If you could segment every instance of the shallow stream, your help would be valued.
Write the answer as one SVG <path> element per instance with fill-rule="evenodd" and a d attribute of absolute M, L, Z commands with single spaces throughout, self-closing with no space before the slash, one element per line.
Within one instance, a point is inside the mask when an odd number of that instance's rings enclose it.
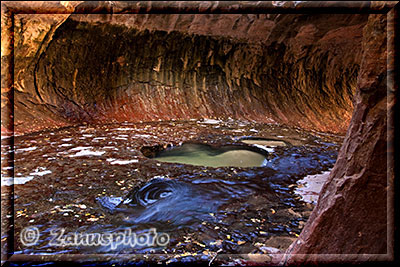
<path fill-rule="evenodd" d="M 158 259 L 168 261 L 185 260 L 210 260 L 217 252 L 226 254 L 271 253 L 271 247 L 281 251 L 287 248 L 300 232 L 313 207 L 294 192 L 298 186 L 296 182 L 307 175 L 320 173 L 332 168 L 342 137 L 310 133 L 282 126 L 232 120 L 210 120 L 201 120 L 131 123 L 100 125 L 85 125 L 15 137 L 13 151 L 9 138 L 2 139 L 2 199 L 8 198 L 6 192 L 13 189 L 10 184 L 14 183 L 15 254 L 133 254 L 153 253 L 165 255 Z M 65 233 L 116 233 L 129 229 L 138 235 L 152 228 L 169 236 L 168 244 L 161 246 L 139 246 L 121 245 L 114 248 L 108 245 L 86 246 L 51 246 L 52 232 L 65 228 Z M 34 246 L 25 246 L 20 239 L 21 231 L 28 226 L 38 227 L 40 237 Z M 143 148 L 154 152 L 153 156 L 145 155 Z M 2 214 L 6 221 L 11 215 Z M 8 237 L 3 233 L 2 239 Z"/>

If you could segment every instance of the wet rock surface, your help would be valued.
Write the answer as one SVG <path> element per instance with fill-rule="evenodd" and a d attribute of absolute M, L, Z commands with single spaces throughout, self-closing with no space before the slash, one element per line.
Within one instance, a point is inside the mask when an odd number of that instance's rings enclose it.
<path fill-rule="evenodd" d="M 185 112 L 199 118 L 218 114 L 219 103 L 212 100 L 228 100 L 233 106 L 223 106 L 227 116 L 237 118 L 246 117 L 262 122 L 276 121 L 308 128 L 344 133 L 350 120 L 353 102 L 356 108 L 344 144 L 315 210 L 299 239 L 287 251 L 287 258 L 281 263 L 328 261 L 389 259 L 393 250 L 388 225 L 386 204 L 393 185 L 392 168 L 386 164 L 394 150 L 385 146 L 394 136 L 389 120 L 394 106 L 396 85 L 391 83 L 386 91 L 386 63 L 394 65 L 385 46 L 393 41 L 392 35 L 386 43 L 386 24 L 393 33 L 395 22 L 386 22 L 386 15 L 349 14 L 333 15 L 274 14 L 270 15 L 220 14 L 216 17 L 208 14 L 138 15 L 132 22 L 123 17 L 100 14 L 93 16 L 68 16 L 70 12 L 86 13 L 92 11 L 98 13 L 142 13 L 161 9 L 160 2 L 128 4 L 110 1 L 102 3 L 58 2 L 21 3 L 28 14 L 18 14 L 12 18 L 12 12 L 20 9 L 11 2 L 2 2 L 2 83 L 1 88 L 2 132 L 11 135 L 14 128 L 17 134 L 88 122 L 95 114 L 105 123 L 143 120 L 148 113 L 152 120 L 179 118 Z M 56 137 L 48 133 L 40 133 L 36 145 L 22 145 L 15 158 L 27 166 L 17 172 L 21 174 L 15 187 L 17 191 L 18 218 L 26 225 L 37 216 L 42 228 L 46 225 L 45 215 L 59 222 L 68 218 L 68 226 L 90 228 L 87 224 L 105 220 L 116 199 L 129 195 L 140 197 L 162 172 L 152 166 L 153 162 L 140 156 L 139 147 L 165 146 L 169 141 L 141 141 L 133 146 L 138 158 L 126 157 L 127 149 L 120 154 L 115 151 L 113 160 L 103 162 L 112 166 L 123 166 L 127 168 L 115 173 L 107 168 L 109 177 L 133 175 L 127 165 L 147 162 L 142 172 L 124 189 L 123 183 L 99 178 L 100 160 L 111 152 L 99 147 L 89 147 L 81 138 L 79 146 L 72 146 L 72 151 L 59 151 L 69 160 L 51 169 L 52 157 L 43 157 L 38 149 L 45 145 L 58 160 L 49 140 Z M 131 40 L 123 37 L 117 42 L 105 42 L 109 48 L 106 52 L 119 51 L 106 59 L 101 47 L 95 50 L 106 70 L 101 76 L 113 76 L 115 80 L 103 80 L 100 90 L 96 79 L 86 77 L 69 62 L 70 54 L 88 51 L 81 41 L 73 44 L 67 40 L 77 31 L 97 33 L 108 38 L 107 29 L 135 32 L 136 36 L 151 37 L 155 51 L 174 45 L 159 43 L 158 35 L 175 36 L 179 43 L 188 44 L 188 50 L 193 52 L 194 40 L 200 40 L 202 51 L 211 52 L 211 44 L 220 48 L 216 54 L 196 54 L 197 62 L 186 63 L 193 69 L 183 71 L 185 78 L 179 77 L 173 69 L 184 70 L 182 64 L 173 60 L 166 64 L 151 54 L 151 60 L 141 62 L 146 68 L 139 68 L 129 80 L 129 87 L 123 74 L 132 70 L 129 66 L 137 64 L 119 52 Z M 228 247 L 229 242 L 215 243 L 219 248 L 202 256 L 216 261 L 226 259 L 223 255 L 214 258 L 218 251 L 260 248 L 261 253 L 273 253 L 278 248 L 268 247 L 277 239 L 292 238 L 290 234 L 269 236 L 267 240 L 253 244 L 239 240 L 241 245 Z M 183 7 L 176 1 L 167 10 L 234 13 L 242 7 L 253 4 L 247 1 L 231 7 L 222 1 Z M 355 9 L 367 11 L 389 10 L 396 2 L 338 3 L 344 6 L 360 5 Z M 137 87 L 135 82 L 156 85 L 156 89 L 144 92 L 146 100 L 134 102 L 134 109 L 125 100 L 134 100 L 142 85 Z M 268 254 L 258 254 L 265 257 L 249 256 L 244 260 L 227 261 L 231 264 L 248 265 L 272 260 Z M 88 74 L 98 77 L 101 70 L 85 65 L 86 54 L 76 60 Z M 222 79 L 223 88 L 214 89 L 212 81 L 200 79 L 211 69 L 214 78 Z M 11 207 L 14 200 L 8 198 L 11 186 L 2 186 L 2 203 Z M 75 221 L 68 214 L 89 208 L 88 218 Z M 60 59 L 68 68 L 53 73 L 44 63 L 55 64 Z M 196 88 L 195 97 L 190 95 L 191 90 L 176 90 L 175 81 L 186 82 L 190 89 Z M 285 169 L 289 166 L 284 150 L 277 150 L 285 160 L 272 162 Z M 167 168 L 177 181 L 191 185 L 175 169 Z M 306 1 L 311 4 L 331 13 L 330 3 Z M 341 253 L 339 258 L 318 257 L 317 253 Z M 184 251 L 179 257 L 189 262 L 197 259 Z M 10 215 L 2 212 L 2 230 L 9 227 L 6 222 Z M 195 131 L 194 136 L 206 142 L 210 136 Z M 280 203 L 282 194 L 271 188 L 274 200 Z M 13 176 L 8 166 L 1 169 L 6 179 Z M 172 107 L 163 118 L 164 110 L 160 100 Z M 272 166 L 268 172 L 256 177 L 276 176 Z M 56 208 L 46 200 L 54 197 L 60 205 Z M 2 246 L 15 245 L 2 235 Z M 56 171 L 72 176 L 57 180 Z M 215 36 L 210 25 L 218 25 L 221 30 Z M 254 8 L 273 3 L 254 1 Z M 239 195 L 235 209 L 239 210 L 243 202 Z M 190 173 L 203 174 L 202 168 L 194 168 Z M 105 207 L 101 208 L 98 197 L 105 197 Z M 108 185 L 111 190 L 103 194 L 102 185 Z M 107 99 L 96 99 L 94 92 L 98 92 Z M 190 107 L 200 107 L 204 108 L 195 114 Z M 58 15 L 34 14 L 60 11 Z M 168 98 L 163 95 L 169 95 L 178 100 L 175 104 Z M 17 137 L 17 141 L 29 140 L 29 136 Z M 195 244 L 190 247 L 183 241 L 185 248 L 197 250 Z M 155 190 L 154 197 L 167 195 Z M 270 198 L 261 197 L 262 207 Z M 290 4 L 283 4 L 283 8 L 296 9 Z M 301 214 L 306 217 L 311 213 L 311 208 Z M 262 179 L 252 191 L 267 181 Z M 389 77 L 395 75 L 392 68 L 388 70 Z M 295 167 L 293 171 L 305 172 L 302 168 Z M 95 58 L 89 56 L 87 62 L 94 62 Z M 262 208 L 262 212 L 268 215 L 268 208 Z M 390 254 L 373 255 L 364 253 L 386 253 Z M 346 258 L 346 253 L 354 253 L 351 258 Z M 253 231 L 242 233 L 241 239 Z M 145 52 L 146 48 L 141 47 L 136 51 Z M 97 182 L 95 194 L 90 193 Z M 58 49 L 57 44 L 70 49 Z M 274 214 L 280 214 L 281 205 Z M 46 57 L 47 49 L 53 53 Z M 36 163 L 26 154 L 34 156 Z M 184 142 L 194 137 L 182 138 Z M 164 20 L 171 22 L 165 27 Z M 175 109 L 177 104 L 184 109 Z M 273 7 L 266 8 L 274 13 Z M 50 186 L 44 188 L 42 182 Z M 76 192 L 82 193 L 82 199 Z"/>
<path fill-rule="evenodd" d="M 15 99 L 15 130 L 20 133 L 86 122 L 110 122 L 181 119 L 210 117 L 252 119 L 262 122 L 278 122 L 314 130 L 344 133 L 348 125 L 352 109 L 352 98 L 359 68 L 362 31 L 367 18 L 367 14 L 331 14 L 327 15 L 275 14 L 124 14 L 104 15 L 88 14 L 56 15 L 17 14 L 15 26 L 15 64 L 14 69 L 16 82 Z M 10 104 L 9 88 L 3 88 L 2 108 Z M 8 128 L 6 119 L 3 126 Z M 2 60 L 7 63 L 5 55 Z"/>
<path fill-rule="evenodd" d="M 359 254 L 354 260 L 375 260 L 392 261 L 394 256 L 393 251 L 393 239 L 390 213 L 395 205 L 391 202 L 393 195 L 393 149 L 390 144 L 394 137 L 393 132 L 393 127 L 390 123 L 394 108 L 394 93 L 392 70 L 387 70 L 387 38 L 394 38 L 387 34 L 387 26 L 393 34 L 393 21 L 388 21 L 386 15 L 370 15 L 367 25 L 364 29 L 362 70 L 359 76 L 357 85 L 359 89 L 355 97 L 355 108 L 350 126 L 338 156 L 338 160 L 321 192 L 319 201 L 299 239 L 287 251 L 286 263 L 346 260 L 332 256 L 322 256 L 328 254 L 346 254 L 347 259 L 351 259 L 350 254 Z M 374 3 L 379 6 L 385 3 Z M 326 235 L 327 231 L 333 234 Z"/>
<path fill-rule="evenodd" d="M 166 254 L 158 260 L 166 261 L 185 260 L 209 261 L 217 254 L 269 254 L 284 250 L 299 234 L 313 206 L 300 200 L 300 196 L 295 194 L 296 181 L 307 174 L 320 172 L 332 168 L 342 137 L 321 135 L 287 127 L 231 120 L 214 122 L 193 120 L 182 121 L 130 123 L 103 125 L 88 125 L 15 137 L 15 181 L 31 176 L 32 180 L 14 184 L 15 202 L 15 247 L 17 254 L 44 253 L 56 254 L 65 253 L 104 253 L 115 252 L 106 247 L 53 247 L 48 245 L 52 229 L 65 228 L 67 232 L 114 232 L 128 228 L 137 233 L 155 227 L 157 231 L 170 234 L 170 243 L 164 247 L 117 247 L 117 253 Z M 169 163 L 163 163 L 146 157 L 139 151 L 143 147 L 178 145 L 184 142 L 198 142 L 216 145 L 246 145 L 239 140 L 251 137 L 259 137 L 284 141 L 294 145 L 269 147 L 268 164 L 263 167 L 246 168 L 230 167 L 217 168 Z M 25 247 L 18 239 L 21 230 L 28 226 L 37 226 L 42 234 L 37 246 Z M 3 157 L 7 156 L 6 138 L 2 142 Z M 9 173 L 9 168 L 2 168 L 3 180 Z M 216 261 L 227 262 L 232 258 L 222 257 Z"/>

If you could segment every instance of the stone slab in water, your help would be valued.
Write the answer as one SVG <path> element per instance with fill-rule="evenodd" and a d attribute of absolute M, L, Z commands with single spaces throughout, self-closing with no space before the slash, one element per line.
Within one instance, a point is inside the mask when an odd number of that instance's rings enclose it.
<path fill-rule="evenodd" d="M 261 167 L 266 159 L 264 155 L 250 150 L 232 148 L 227 151 L 224 149 L 211 148 L 210 146 L 198 144 L 184 144 L 184 145 L 161 152 L 155 159 L 162 162 L 179 163 L 212 167 Z"/>

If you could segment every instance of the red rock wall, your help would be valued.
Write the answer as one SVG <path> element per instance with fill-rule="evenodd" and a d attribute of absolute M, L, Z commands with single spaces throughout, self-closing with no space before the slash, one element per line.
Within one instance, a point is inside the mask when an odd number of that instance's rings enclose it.
<path fill-rule="evenodd" d="M 14 119 L 16 132 L 29 132 L 45 128 L 84 122 L 100 123 L 114 121 L 128 121 L 212 117 L 230 117 L 288 124 L 314 130 L 344 133 L 350 120 L 352 109 L 352 101 L 360 62 L 362 30 L 368 15 L 344 14 L 340 15 L 260 14 L 188 14 L 72 15 L 67 20 L 67 15 L 26 15 L 20 14 L 15 16 L 15 62 Z M 113 11 L 126 8 L 113 5 Z M 4 97 L 1 104 L 5 106 L 8 98 Z M 74 8 L 82 11 L 82 4 Z"/>
<path fill-rule="evenodd" d="M 393 222 L 391 218 L 393 190 L 393 151 L 387 149 L 387 142 L 393 142 L 393 127 L 389 121 L 387 114 L 393 114 L 394 96 L 393 83 L 387 84 L 387 15 L 369 15 L 368 23 L 364 29 L 362 48 L 363 53 L 354 104 L 355 108 L 345 140 L 333 169 L 328 180 L 321 191 L 318 203 L 297 241 L 291 245 L 284 260 L 288 264 L 307 261 L 338 261 L 389 260 L 393 259 L 393 234 L 391 226 Z"/>

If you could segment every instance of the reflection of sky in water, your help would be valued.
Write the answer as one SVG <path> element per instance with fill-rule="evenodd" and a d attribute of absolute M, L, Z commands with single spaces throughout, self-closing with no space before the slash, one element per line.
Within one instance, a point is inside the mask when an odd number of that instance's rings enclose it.
<path fill-rule="evenodd" d="M 13 178 L 3 177 L 2 175 L 1 180 L 1 186 L 9 186 L 13 184 L 24 184 L 29 181 L 35 178 L 32 176 L 23 177 Z"/>

